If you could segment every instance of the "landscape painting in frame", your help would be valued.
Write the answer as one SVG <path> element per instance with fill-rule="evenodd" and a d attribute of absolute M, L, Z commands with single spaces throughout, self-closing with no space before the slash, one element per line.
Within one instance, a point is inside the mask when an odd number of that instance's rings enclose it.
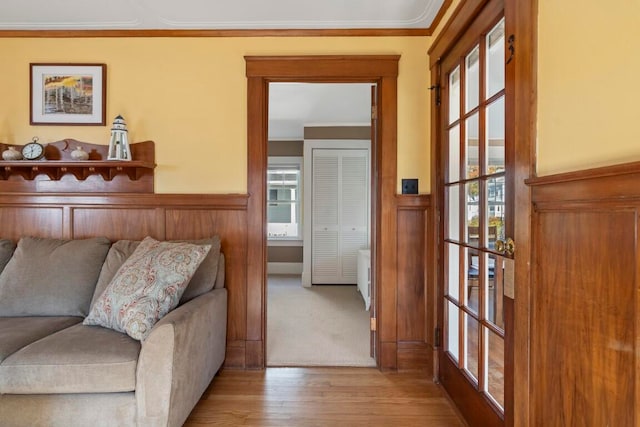
<path fill-rule="evenodd" d="M 106 64 L 35 64 L 31 63 L 30 68 L 30 124 L 35 125 L 105 125 L 106 109 Z"/>

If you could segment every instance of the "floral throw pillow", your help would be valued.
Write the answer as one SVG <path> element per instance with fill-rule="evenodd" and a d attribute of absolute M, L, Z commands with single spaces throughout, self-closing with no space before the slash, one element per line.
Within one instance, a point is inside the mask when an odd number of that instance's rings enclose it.
<path fill-rule="evenodd" d="M 163 242 L 147 237 L 140 244 L 133 253 L 119 269 L 108 286 L 96 302 L 83 323 L 87 325 L 98 325 L 125 333 L 135 339 L 142 341 L 147 337 L 155 323 L 171 310 L 176 307 L 190 280 L 210 249 L 210 245 L 199 245 L 187 243 Z"/>

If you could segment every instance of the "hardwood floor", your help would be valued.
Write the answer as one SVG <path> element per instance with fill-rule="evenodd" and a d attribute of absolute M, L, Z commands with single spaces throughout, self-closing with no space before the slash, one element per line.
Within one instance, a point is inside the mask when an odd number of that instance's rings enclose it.
<path fill-rule="evenodd" d="M 383 373 L 374 368 L 268 368 L 261 371 L 222 370 L 215 378 L 185 423 L 186 427 L 221 425 L 228 426 L 416 426 L 444 427 L 465 425 L 440 387 L 418 373 Z"/>

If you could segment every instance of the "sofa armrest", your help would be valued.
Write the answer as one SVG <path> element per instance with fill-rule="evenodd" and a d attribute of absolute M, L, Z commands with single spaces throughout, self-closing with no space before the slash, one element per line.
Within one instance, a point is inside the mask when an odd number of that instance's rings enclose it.
<path fill-rule="evenodd" d="M 181 426 L 184 422 L 224 361 L 226 341 L 227 301 L 227 290 L 223 288 L 213 290 L 191 300 L 172 311 L 156 324 L 142 346 L 137 366 L 136 395 L 138 426 Z"/>

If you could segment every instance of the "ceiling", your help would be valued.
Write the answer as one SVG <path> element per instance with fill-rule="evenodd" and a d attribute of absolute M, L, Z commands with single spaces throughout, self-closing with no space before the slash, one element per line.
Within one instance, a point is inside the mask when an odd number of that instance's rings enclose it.
<path fill-rule="evenodd" d="M 235 30 L 286 29 L 428 29 L 445 0 L 231 0 L 38 0 L 0 0 L 0 30 L 58 30 L 189 29 Z"/>

